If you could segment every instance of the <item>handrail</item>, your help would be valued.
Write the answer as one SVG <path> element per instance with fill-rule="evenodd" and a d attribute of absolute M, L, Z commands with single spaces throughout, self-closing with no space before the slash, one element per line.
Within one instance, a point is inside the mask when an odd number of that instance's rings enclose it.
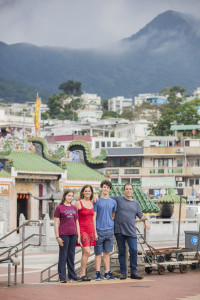
<path fill-rule="evenodd" d="M 21 249 L 17 251 L 20 252 L 22 251 L 22 276 L 21 283 L 24 283 L 24 251 L 27 247 L 32 246 L 40 246 L 42 241 L 42 236 L 44 236 L 42 233 L 42 222 L 39 220 L 28 220 L 18 227 L 2 237 L 1 239 L 0 237 L 0 241 L 3 240 L 20 229 L 21 227 L 22 229 L 22 241 L 13 246 L 12 246 L 7 250 L 0 254 L 0 256 L 1 256 L 9 252 L 10 251 L 12 251 L 12 249 L 18 247 L 16 246 L 22 245 Z M 38 223 L 39 225 L 39 233 L 37 234 L 33 234 L 25 238 L 25 228 L 27 224 L 32 223 Z M 25 242 L 29 239 L 33 237 L 34 236 L 39 236 L 38 244 L 35 244 L 31 243 L 27 245 L 25 245 Z M 13 253 L 12 255 L 14 255 Z"/>

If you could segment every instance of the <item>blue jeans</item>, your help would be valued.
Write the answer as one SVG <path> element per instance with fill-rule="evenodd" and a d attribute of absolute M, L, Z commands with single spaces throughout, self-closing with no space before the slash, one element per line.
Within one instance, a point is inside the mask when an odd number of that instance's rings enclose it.
<path fill-rule="evenodd" d="M 120 265 L 120 268 L 121 274 L 125 274 L 127 273 L 126 256 L 126 251 L 125 242 L 127 241 L 129 247 L 130 261 L 131 274 L 136 274 L 137 272 L 137 237 L 127 236 L 120 233 L 115 233 L 116 241 L 117 239 L 118 253 L 119 253 L 118 257 Z"/>
<path fill-rule="evenodd" d="M 68 275 L 68 279 L 74 279 L 78 277 L 74 271 L 74 267 L 75 251 L 76 243 L 77 239 L 77 235 L 60 235 L 60 236 L 64 242 L 64 246 L 63 247 L 59 246 L 59 256 L 58 267 L 59 279 L 62 280 L 66 280 L 66 265 L 67 263 Z"/>

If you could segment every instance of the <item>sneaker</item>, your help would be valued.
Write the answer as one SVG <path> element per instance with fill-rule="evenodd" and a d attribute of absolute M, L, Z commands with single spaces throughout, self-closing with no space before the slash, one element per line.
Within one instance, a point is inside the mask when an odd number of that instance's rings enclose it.
<path fill-rule="evenodd" d="M 59 283 L 66 283 L 66 280 L 62 279 L 59 279 Z"/>
<path fill-rule="evenodd" d="M 127 275 L 125 274 L 121 274 L 120 279 L 121 280 L 127 279 Z"/>
<path fill-rule="evenodd" d="M 116 279 L 109 270 L 108 272 L 104 274 L 104 279 L 110 280 L 111 279 Z"/>
<path fill-rule="evenodd" d="M 96 275 L 95 280 L 98 281 L 102 280 L 101 272 L 100 271 L 96 271 Z"/>
<path fill-rule="evenodd" d="M 80 282 L 81 281 L 79 277 L 75 278 L 74 278 L 67 280 L 70 282 Z"/>
<path fill-rule="evenodd" d="M 144 278 L 143 277 L 136 274 L 131 274 L 131 277 L 129 278 L 134 279 L 140 280 Z"/>

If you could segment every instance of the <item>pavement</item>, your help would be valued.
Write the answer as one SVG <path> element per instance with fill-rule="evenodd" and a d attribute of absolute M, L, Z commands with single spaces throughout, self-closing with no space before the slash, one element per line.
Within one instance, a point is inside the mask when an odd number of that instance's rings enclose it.
<path fill-rule="evenodd" d="M 178 269 L 171 273 L 167 271 L 164 275 L 158 275 L 158 273 L 154 271 L 148 276 L 143 270 L 141 273 L 145 278 L 141 280 L 134 280 L 130 279 L 122 280 L 104 280 L 97 282 L 93 280 L 90 282 L 69 283 L 63 284 L 57 282 L 47 283 L 40 283 L 40 272 L 48 266 L 57 262 L 58 258 L 58 251 L 52 252 L 25 253 L 25 281 L 23 285 L 21 282 L 21 266 L 18 267 L 18 284 L 14 286 L 14 267 L 12 267 L 11 286 L 8 288 L 7 281 L 7 264 L 0 265 L 0 300 L 31 300 L 62 299 L 79 300 L 77 299 L 86 300 L 94 298 L 96 300 L 102 300 L 112 299 L 119 300 L 124 299 L 128 300 L 134 298 L 138 300 L 142 299 L 165 300 L 175 300 L 179 299 L 192 300 L 200 300 L 200 268 L 196 270 L 192 270 L 188 267 L 188 272 L 182 275 Z M 56 272 L 57 267 L 53 268 Z"/>

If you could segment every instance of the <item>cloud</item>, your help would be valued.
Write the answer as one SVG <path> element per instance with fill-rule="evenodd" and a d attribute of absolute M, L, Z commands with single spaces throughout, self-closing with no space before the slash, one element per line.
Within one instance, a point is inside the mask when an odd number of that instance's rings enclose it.
<path fill-rule="evenodd" d="M 186 12 L 198 16 L 200 9 L 200 0 L 139 0 L 79 0 L 6 0 L 0 0 L 0 40 L 8 44 L 22 42 L 27 42 L 41 46 L 45 45 L 63 47 L 82 48 L 101 47 L 130 36 L 138 31 L 159 14 L 170 9 L 182 12 Z"/>

